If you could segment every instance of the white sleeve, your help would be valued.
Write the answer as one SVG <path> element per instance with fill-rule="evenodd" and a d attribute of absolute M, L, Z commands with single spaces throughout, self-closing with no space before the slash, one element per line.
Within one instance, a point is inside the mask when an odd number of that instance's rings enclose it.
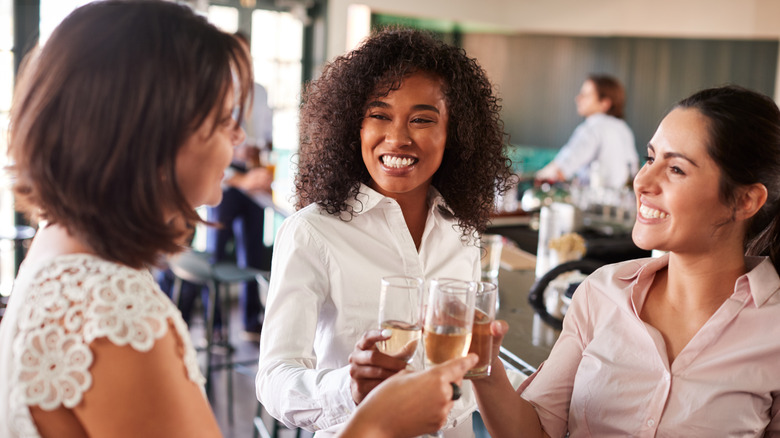
<path fill-rule="evenodd" d="M 313 348 L 317 331 L 320 309 L 330 293 L 326 249 L 307 223 L 297 215 L 287 219 L 280 228 L 276 241 L 272 262 L 272 272 L 260 351 L 259 366 L 256 382 L 257 396 L 267 411 L 289 427 L 299 427 L 311 430 L 325 429 L 345 422 L 355 408 L 350 389 L 350 379 L 348 366 L 337 369 L 316 369 L 317 358 Z"/>
<path fill-rule="evenodd" d="M 575 129 L 567 143 L 563 146 L 556 156 L 554 161 L 561 171 L 567 180 L 572 178 L 580 169 L 596 159 L 598 153 L 599 143 L 599 138 L 593 130 L 583 122 Z"/>

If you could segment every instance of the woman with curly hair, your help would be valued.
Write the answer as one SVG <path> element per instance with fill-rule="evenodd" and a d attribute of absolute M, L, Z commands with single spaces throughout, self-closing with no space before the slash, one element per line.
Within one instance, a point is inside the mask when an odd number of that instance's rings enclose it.
<path fill-rule="evenodd" d="M 286 220 L 279 231 L 273 256 L 271 282 L 257 378 L 257 396 L 269 412 L 288 426 L 317 430 L 319 436 L 331 436 L 345 422 L 364 397 L 379 383 L 406 367 L 406 361 L 380 353 L 373 344 L 387 338 L 376 332 L 380 278 L 397 273 L 424 278 L 447 277 L 479 279 L 479 235 L 486 229 L 496 193 L 504 193 L 511 177 L 510 162 L 504 154 L 505 135 L 499 116 L 500 105 L 482 68 L 461 49 L 444 44 L 422 31 L 390 29 L 373 34 L 361 47 L 332 61 L 305 91 L 301 117 L 301 145 L 296 187 L 298 212 Z M 445 436 L 472 436 L 470 416 L 476 405 L 468 383 L 454 407 Z"/>

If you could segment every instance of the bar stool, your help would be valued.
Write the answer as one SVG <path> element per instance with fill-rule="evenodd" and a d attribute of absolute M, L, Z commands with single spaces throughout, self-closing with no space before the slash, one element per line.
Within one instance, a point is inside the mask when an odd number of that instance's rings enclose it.
<path fill-rule="evenodd" d="M 208 395 L 212 396 L 212 371 L 226 368 L 230 371 L 241 363 L 232 361 L 233 348 L 228 338 L 218 341 L 214 339 L 214 324 L 219 301 L 221 309 L 230 308 L 228 288 L 231 284 L 242 283 L 249 281 L 267 281 L 268 272 L 252 268 L 242 268 L 234 263 L 228 262 L 211 263 L 209 253 L 186 251 L 169 258 L 169 266 L 175 278 L 172 293 L 172 300 L 178 307 L 181 296 L 181 283 L 185 281 L 208 288 L 209 303 L 206 321 L 206 345 L 203 349 L 206 355 L 206 368 L 204 373 L 206 378 L 206 390 Z M 232 372 L 228 372 L 228 413 L 231 424 L 233 419 L 232 404 Z M 214 349 L 221 346 L 227 359 L 225 362 L 217 365 L 213 364 Z M 229 315 L 220 315 L 223 323 L 225 332 L 229 335 Z"/>

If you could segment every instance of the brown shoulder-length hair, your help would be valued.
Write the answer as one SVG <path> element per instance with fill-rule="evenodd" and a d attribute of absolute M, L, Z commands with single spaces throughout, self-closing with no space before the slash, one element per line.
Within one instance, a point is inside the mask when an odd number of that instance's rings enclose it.
<path fill-rule="evenodd" d="M 60 224 L 103 258 L 137 268 L 155 263 L 161 253 L 180 251 L 182 238 L 199 219 L 192 205 L 188 205 L 176 180 L 175 163 L 178 150 L 214 111 L 221 110 L 228 95 L 235 90 L 237 102 L 246 102 L 251 89 L 252 73 L 248 56 L 233 36 L 222 32 L 185 6 L 158 0 L 94 2 L 76 10 L 61 23 L 44 46 L 27 59 L 17 87 L 11 111 L 9 149 L 15 193 L 22 209 L 39 219 Z M 171 213 L 184 220 L 170 221 Z M 239 123 L 244 108 L 239 109 Z"/>
<path fill-rule="evenodd" d="M 428 73 L 441 79 L 449 116 L 446 145 L 441 165 L 434 175 L 432 185 L 438 189 L 457 219 L 464 237 L 485 230 L 493 210 L 495 193 L 504 193 L 512 182 L 511 163 L 505 152 L 507 138 L 500 117 L 500 105 L 486 74 L 475 59 L 468 57 L 464 50 L 444 43 L 427 32 L 411 29 L 389 28 L 375 32 L 358 48 L 326 65 L 321 76 L 304 90 L 300 121 L 300 144 L 298 170 L 295 182 L 298 209 L 315 202 L 331 214 L 346 213 L 347 219 L 352 213 L 348 200 L 356 197 L 361 183 L 369 183 L 370 177 L 362 158 L 360 132 L 369 100 L 398 89 L 408 75 L 418 72 Z"/>
<path fill-rule="evenodd" d="M 600 100 L 607 98 L 611 100 L 611 105 L 607 112 L 607 114 L 620 119 L 624 119 L 625 97 L 625 91 L 623 86 L 619 80 L 612 76 L 604 74 L 590 74 L 586 79 L 593 82 Z"/>

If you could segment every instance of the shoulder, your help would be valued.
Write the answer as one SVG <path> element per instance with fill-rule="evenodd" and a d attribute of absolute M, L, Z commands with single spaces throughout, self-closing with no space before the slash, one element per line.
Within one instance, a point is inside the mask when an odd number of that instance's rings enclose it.
<path fill-rule="evenodd" d="M 80 402 L 83 394 L 92 385 L 91 370 L 94 354 L 89 345 L 96 339 L 103 338 L 119 346 L 129 346 L 138 351 L 149 351 L 157 340 L 167 333 L 169 318 L 176 323 L 184 324 L 180 317 L 176 319 L 176 309 L 159 289 L 148 271 L 135 270 L 91 255 L 73 254 L 57 257 L 40 265 L 37 270 L 25 274 L 30 274 L 19 291 L 24 301 L 19 308 L 14 339 L 13 379 L 15 387 L 25 396 L 21 397 L 23 405 L 38 405 L 47 410 L 62 405 L 71 409 Z"/>
<path fill-rule="evenodd" d="M 612 264 L 604 265 L 593 272 L 583 283 L 587 285 L 587 290 L 591 293 L 597 293 L 608 296 L 623 296 L 627 291 L 629 287 L 639 276 L 648 264 L 652 263 L 655 260 L 651 258 L 643 258 L 641 259 L 634 259 Z"/>
<path fill-rule="evenodd" d="M 129 345 L 140 351 L 148 351 L 156 340 L 165 333 L 167 326 L 166 320 L 176 310 L 159 288 L 149 271 L 137 270 L 90 255 L 74 254 L 56 258 L 45 265 L 32 278 L 27 295 L 29 301 L 27 319 L 20 318 L 20 329 L 62 324 L 69 332 L 82 334 L 86 343 L 104 336 L 117 345 Z"/>

